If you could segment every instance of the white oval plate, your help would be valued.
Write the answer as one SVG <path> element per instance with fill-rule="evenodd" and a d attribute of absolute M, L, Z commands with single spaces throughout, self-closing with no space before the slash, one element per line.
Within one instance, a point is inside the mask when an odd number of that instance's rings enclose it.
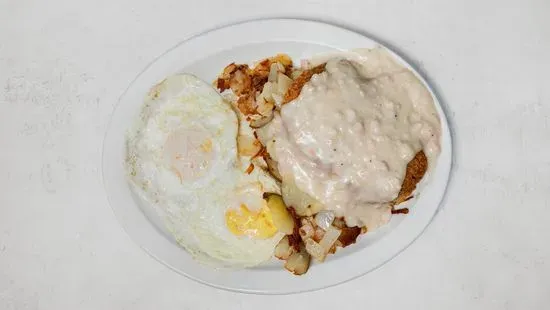
<path fill-rule="evenodd" d="M 206 81 L 212 81 L 225 66 L 232 62 L 247 63 L 283 52 L 288 54 L 296 61 L 319 53 L 356 48 L 372 48 L 378 46 L 378 42 L 352 31 L 319 22 L 289 19 L 271 19 L 245 22 L 206 32 L 183 42 L 168 51 L 145 68 L 131 84 L 121 98 L 114 112 L 104 141 L 103 160 L 103 179 L 108 198 L 117 217 L 128 234 L 149 254 L 176 271 L 200 282 L 219 288 L 249 293 L 278 294 L 302 292 L 328 287 L 363 275 L 390 260 L 412 243 L 422 232 L 434 216 L 443 197 L 451 168 L 451 138 L 445 115 L 435 95 L 434 100 L 441 118 L 442 130 L 442 151 L 437 163 L 422 187 L 421 194 L 410 204 L 411 212 L 406 216 L 394 216 L 390 224 L 380 230 L 362 236 L 357 244 L 340 250 L 321 264 L 313 264 L 308 273 L 302 276 L 294 276 L 284 270 L 281 263 L 276 261 L 260 267 L 236 271 L 216 270 L 199 264 L 166 233 L 152 209 L 134 195 L 128 186 L 123 167 L 125 155 L 125 134 L 138 115 L 145 95 L 152 86 L 169 75 L 179 72 L 193 73 Z M 415 73 L 429 87 L 421 76 L 399 56 L 393 54 L 401 63 Z"/>

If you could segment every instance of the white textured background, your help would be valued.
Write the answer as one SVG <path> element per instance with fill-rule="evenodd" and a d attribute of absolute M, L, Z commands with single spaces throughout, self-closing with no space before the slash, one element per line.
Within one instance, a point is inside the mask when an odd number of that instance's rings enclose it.
<path fill-rule="evenodd" d="M 550 1 L 464 0 L 365 0 L 325 1 L 317 0 L 239 1 L 207 0 L 0 0 L 0 309 L 311 309 L 550 309 L 550 77 Z M 455 171 L 443 209 L 422 237 L 394 260 L 369 275 L 330 289 L 293 296 L 251 296 L 221 291 L 192 282 L 154 261 L 132 242 L 118 224 L 108 204 L 100 180 L 100 156 L 105 128 L 117 98 L 148 62 L 189 35 L 224 23 L 263 16 L 302 16 L 334 22 L 360 30 L 391 45 L 415 63 L 428 76 L 448 108 L 455 135 L 456 155 Z"/>

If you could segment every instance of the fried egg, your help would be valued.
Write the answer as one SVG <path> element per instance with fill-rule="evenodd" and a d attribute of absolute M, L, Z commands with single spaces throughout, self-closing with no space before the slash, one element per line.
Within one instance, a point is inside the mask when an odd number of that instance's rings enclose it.
<path fill-rule="evenodd" d="M 128 133 L 126 165 L 129 182 L 136 193 L 151 204 L 177 242 L 197 260 L 203 263 L 219 267 L 247 267 L 257 265 L 271 258 L 275 247 L 284 235 L 275 227 L 271 213 L 263 197 L 264 192 L 281 193 L 277 182 L 261 169 L 245 172 L 250 164 L 250 157 L 239 156 L 237 149 L 237 136 L 239 132 L 239 120 L 234 109 L 210 85 L 191 75 L 179 74 L 168 78 L 152 88 L 146 99 L 136 124 Z"/>

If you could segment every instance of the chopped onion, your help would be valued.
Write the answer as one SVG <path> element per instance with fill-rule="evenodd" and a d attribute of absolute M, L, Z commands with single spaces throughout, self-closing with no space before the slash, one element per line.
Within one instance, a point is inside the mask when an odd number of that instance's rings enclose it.
<path fill-rule="evenodd" d="M 291 74 L 291 78 L 294 80 L 300 76 L 303 72 L 302 70 L 294 70 Z"/>
<path fill-rule="evenodd" d="M 274 104 L 272 101 L 260 100 L 262 101 L 258 101 L 258 107 L 257 109 L 258 113 L 259 113 L 264 116 L 271 116 L 273 113 Z"/>
<path fill-rule="evenodd" d="M 327 229 L 325 234 L 319 243 L 319 244 L 323 249 L 326 253 L 328 253 L 330 249 L 337 240 L 341 233 L 341 231 L 333 226 L 329 226 L 329 228 Z"/>
<path fill-rule="evenodd" d="M 308 239 L 306 240 L 305 241 L 305 247 L 307 252 L 314 258 L 318 261 L 320 262 L 324 261 L 325 257 L 329 250 L 325 251 L 324 249 L 320 244 L 316 242 L 312 239 Z"/>
<path fill-rule="evenodd" d="M 257 96 L 256 101 L 259 102 L 269 101 L 273 101 L 272 94 L 274 89 L 276 89 L 275 84 L 271 82 L 266 82 L 263 87 L 262 92 Z"/>
<path fill-rule="evenodd" d="M 277 80 L 278 72 L 279 72 L 277 63 L 276 62 L 271 64 L 270 71 L 268 77 L 268 82 L 276 82 Z"/>
<path fill-rule="evenodd" d="M 277 92 L 284 95 L 285 94 L 292 83 L 293 82 L 292 79 L 291 79 L 283 73 L 279 72 L 278 74 L 277 87 Z"/>
<path fill-rule="evenodd" d="M 332 211 L 321 211 L 315 215 L 315 221 L 317 225 L 321 228 L 326 231 L 331 225 L 336 217 Z"/>
<path fill-rule="evenodd" d="M 274 92 L 273 94 L 272 92 L 272 97 L 274 101 L 276 107 L 279 108 L 281 107 L 283 100 L 283 95 Z"/>

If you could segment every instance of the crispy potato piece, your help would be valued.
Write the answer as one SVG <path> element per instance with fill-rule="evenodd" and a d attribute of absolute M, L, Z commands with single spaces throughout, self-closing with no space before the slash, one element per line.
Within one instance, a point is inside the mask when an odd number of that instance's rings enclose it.
<path fill-rule="evenodd" d="M 231 76 L 229 81 L 229 85 L 232 91 L 238 96 L 250 93 L 250 89 L 252 88 L 252 80 L 248 72 L 248 68 L 244 65 L 234 72 Z"/>
<path fill-rule="evenodd" d="M 229 80 L 231 76 L 237 69 L 238 68 L 236 64 L 234 63 L 230 63 L 230 64 L 226 66 L 223 70 L 221 76 L 220 74 L 220 79 L 225 80 Z"/>
<path fill-rule="evenodd" d="M 216 81 L 215 85 L 217 89 L 221 92 L 226 91 L 224 90 L 229 89 L 229 81 L 222 78 L 218 78 Z"/>
<path fill-rule="evenodd" d="M 301 275 L 306 273 L 310 265 L 311 257 L 306 251 L 304 246 L 300 247 L 300 251 L 293 254 L 289 257 L 284 266 L 286 269 L 295 275 Z"/>
<path fill-rule="evenodd" d="M 288 235 L 287 237 L 286 235 L 278 244 L 275 248 L 274 255 L 276 257 L 279 259 L 283 260 L 287 260 L 291 255 L 297 252 L 296 248 L 290 244 Z"/>
<path fill-rule="evenodd" d="M 241 96 L 240 96 L 237 101 L 237 107 L 244 115 L 248 115 L 257 114 L 257 105 L 255 100 L 255 96 L 252 94 L 245 94 Z"/>
<path fill-rule="evenodd" d="M 310 80 L 313 75 L 321 73 L 325 71 L 325 64 L 322 64 L 311 69 L 303 71 L 293 82 L 285 94 L 283 101 L 283 105 L 293 100 L 298 97 L 304 85 Z"/>
<path fill-rule="evenodd" d="M 237 92 L 241 93 L 247 88 L 249 88 L 249 81 L 244 77 L 249 75 L 248 74 L 249 69 L 247 65 L 239 65 L 232 63 L 225 67 L 221 75 L 216 81 L 216 87 L 222 92 L 232 87 L 235 87 Z M 231 90 L 235 91 L 234 89 Z"/>
<path fill-rule="evenodd" d="M 253 75 L 257 77 L 259 79 L 266 79 L 266 82 L 270 71 L 271 63 L 272 63 L 269 58 L 265 59 L 264 59 L 255 65 L 253 69 Z"/>
<path fill-rule="evenodd" d="M 292 216 L 289 212 L 281 196 L 277 194 L 273 193 L 264 193 L 264 199 L 267 203 L 267 206 L 271 212 L 272 217 L 276 228 L 281 232 L 287 235 L 293 234 L 295 225 L 294 220 Z"/>
<path fill-rule="evenodd" d="M 237 108 L 245 115 L 259 114 L 256 98 L 257 93 L 261 93 L 265 84 L 268 80 L 271 64 L 278 63 L 285 72 L 285 74 L 290 74 L 292 70 L 292 61 L 288 55 L 280 54 L 273 57 L 262 60 L 252 70 L 247 64 L 238 64 L 232 63 L 226 66 L 223 71 L 214 83 L 217 89 L 222 92 L 230 88 L 237 97 Z M 270 118 L 264 120 L 266 124 Z M 261 123 L 254 126 L 264 125 Z M 267 109 L 268 112 L 273 109 Z M 271 115 L 263 115 L 268 117 Z"/>

